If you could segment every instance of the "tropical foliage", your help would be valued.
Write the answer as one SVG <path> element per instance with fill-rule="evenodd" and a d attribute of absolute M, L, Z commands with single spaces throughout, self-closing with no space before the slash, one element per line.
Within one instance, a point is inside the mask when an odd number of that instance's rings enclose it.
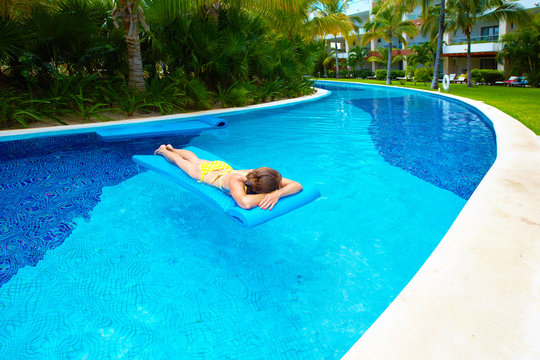
<path fill-rule="evenodd" d="M 364 59 L 368 56 L 369 52 L 368 48 L 357 45 L 356 45 L 349 50 L 348 63 L 348 65 L 354 70 L 358 68 L 362 68 L 362 67 L 364 63 Z"/>
<path fill-rule="evenodd" d="M 421 64 L 424 67 L 433 67 L 436 60 L 436 43 L 432 41 L 427 41 L 420 45 L 414 45 L 409 48 L 413 51 L 413 54 L 407 56 L 407 64 L 416 67 Z"/>
<path fill-rule="evenodd" d="M 367 58 L 367 61 L 372 62 L 374 62 L 383 65 L 387 65 L 390 60 L 391 64 L 395 64 L 401 61 L 403 61 L 404 57 L 402 55 L 398 55 L 394 56 L 389 59 L 389 49 L 386 47 L 377 47 L 377 51 L 379 56 L 371 56 Z"/>
<path fill-rule="evenodd" d="M 413 22 L 409 20 L 403 20 L 403 16 L 407 10 L 406 6 L 397 4 L 393 6 L 380 6 L 373 9 L 374 17 L 363 26 L 367 33 L 362 36 L 362 44 L 364 45 L 371 40 L 381 38 L 385 40 L 388 44 L 387 75 L 386 82 L 389 86 L 392 82 L 390 77 L 392 60 L 392 40 L 394 37 L 407 46 L 407 40 L 405 36 L 414 37 L 417 33 L 417 29 Z"/>
<path fill-rule="evenodd" d="M 540 85 L 540 14 L 536 14 L 534 20 L 527 26 L 525 26 L 512 33 L 505 34 L 502 40 L 503 47 L 498 56 L 499 61 L 509 61 L 509 71 L 514 74 L 526 74 L 530 84 L 537 87 Z"/>
<path fill-rule="evenodd" d="M 312 20 L 310 22 L 315 29 L 317 34 L 322 36 L 330 34 L 334 37 L 335 48 L 336 78 L 340 78 L 339 67 L 338 45 L 337 36 L 342 35 L 347 42 L 349 38 L 349 34 L 356 28 L 353 22 L 345 13 L 348 4 L 348 0 L 326 0 L 324 1 L 316 2 L 313 8 L 316 12 L 317 16 Z"/>
<path fill-rule="evenodd" d="M 446 30 L 445 24 L 446 24 L 445 18 L 446 14 L 446 0 L 433 1 L 431 0 L 403 0 L 410 6 L 416 6 L 421 5 L 422 11 L 422 23 L 423 21 L 422 31 L 424 34 L 430 32 L 432 40 L 437 39 L 432 80 L 431 89 L 438 89 L 439 70 L 442 53 L 443 35 Z"/>
<path fill-rule="evenodd" d="M 60 121 L 66 116 L 77 116 L 85 120 L 93 119 L 106 120 L 117 111 L 129 116 L 139 113 L 156 111 L 163 114 L 190 109 L 204 109 L 220 106 L 237 106 L 284 97 L 294 97 L 312 92 L 312 83 L 303 76 L 312 73 L 315 61 L 324 48 L 313 39 L 317 32 L 308 10 L 313 8 L 315 1 L 305 1 L 301 9 L 295 1 L 289 2 L 290 9 L 289 24 L 298 24 L 302 31 L 291 28 L 273 28 L 273 22 L 280 16 L 264 16 L 272 9 L 283 11 L 278 1 L 260 0 L 254 2 L 234 0 L 222 1 L 152 0 L 141 1 L 77 0 L 40 1 L 36 0 L 3 0 L 0 7 L 0 85 L 4 102 L 0 115 L 0 126 L 9 126 L 15 123 L 26 124 L 31 121 L 50 119 Z M 329 30 L 336 21 L 331 18 L 318 22 L 319 30 L 325 26 Z"/>
<path fill-rule="evenodd" d="M 504 19 L 518 23 L 528 18 L 527 14 L 523 9 L 521 5 L 515 2 L 509 2 L 502 0 L 447 0 L 447 17 L 448 21 L 447 30 L 454 32 L 458 30 L 462 31 L 467 40 L 467 83 L 468 87 L 473 87 L 471 72 L 471 35 L 474 26 L 477 22 L 485 20 L 497 20 Z"/>

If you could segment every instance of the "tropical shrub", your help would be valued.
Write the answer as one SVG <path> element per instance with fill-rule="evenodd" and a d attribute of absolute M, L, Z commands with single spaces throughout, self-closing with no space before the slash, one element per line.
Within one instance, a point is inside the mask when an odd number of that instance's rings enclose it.
<path fill-rule="evenodd" d="M 486 69 L 473 69 L 471 72 L 471 76 L 474 83 L 494 84 L 498 81 L 504 81 L 505 77 L 504 72 L 502 71 Z"/>
<path fill-rule="evenodd" d="M 7 63 L 16 60 L 24 51 L 23 45 L 28 39 L 21 24 L 16 21 L 16 20 L 9 17 L 0 16 L 0 61 Z"/>
<path fill-rule="evenodd" d="M 411 65 L 408 65 L 405 71 L 406 76 L 408 79 L 412 79 L 414 77 L 414 73 L 416 69 L 416 67 Z"/>
<path fill-rule="evenodd" d="M 405 75 L 405 71 L 403 70 L 391 70 L 390 77 L 392 81 L 398 77 L 404 77 Z M 387 75 L 387 70 L 383 69 L 378 69 L 380 70 L 376 70 L 375 75 L 376 79 L 379 80 L 385 80 Z"/>
<path fill-rule="evenodd" d="M 375 76 L 377 80 L 382 80 L 386 79 L 387 75 L 387 70 L 383 69 L 379 69 L 375 71 Z"/>
<path fill-rule="evenodd" d="M 392 70 L 391 73 L 391 79 L 396 79 L 398 77 L 405 77 L 406 73 L 406 71 L 404 70 Z"/>
<path fill-rule="evenodd" d="M 233 107 L 241 107 L 246 105 L 251 98 L 257 96 L 252 94 L 257 88 L 249 84 L 245 84 L 240 82 L 238 82 L 227 88 L 223 89 L 219 83 L 217 87 L 216 99 L 220 102 L 222 107 L 230 106 Z"/>
<path fill-rule="evenodd" d="M 51 118 L 61 123 L 64 123 L 53 116 L 49 116 L 47 107 L 51 102 L 45 99 L 34 99 L 32 92 L 20 94 L 16 94 L 14 89 L 9 89 L 0 92 L 0 125 L 5 126 L 10 126 L 17 123 L 26 127 L 28 126 L 28 122 L 35 121 L 42 121 L 46 118 Z"/>
<path fill-rule="evenodd" d="M 147 112 L 147 106 L 145 103 L 143 94 L 133 89 L 128 88 L 124 81 L 117 78 L 106 86 L 101 88 L 105 100 L 111 107 L 114 106 L 129 117 L 133 116 L 136 112 Z"/>
<path fill-rule="evenodd" d="M 426 67 L 432 67 L 435 61 L 436 53 L 436 41 L 428 41 L 420 45 L 414 45 L 410 48 L 414 53 L 408 56 L 407 57 L 407 63 L 415 68 L 419 65 Z"/>
<path fill-rule="evenodd" d="M 171 114 L 175 111 L 182 111 L 185 100 L 185 95 L 181 90 L 181 83 L 172 77 L 161 78 L 155 77 L 146 82 L 146 92 L 143 99 L 145 106 L 144 105 L 145 110 L 156 111 L 163 115 L 167 114 Z"/>
<path fill-rule="evenodd" d="M 100 1 L 72 0 L 58 0 L 46 5 L 38 2 L 33 7 L 30 15 L 25 23 L 32 40 L 28 44 L 27 51 L 37 56 L 40 60 L 57 68 L 61 66 L 70 74 L 84 69 L 81 62 L 85 56 L 89 57 L 94 49 L 104 45 L 106 27 L 105 22 L 112 8 L 112 2 L 108 3 Z M 88 62 L 88 58 L 83 61 Z"/>
<path fill-rule="evenodd" d="M 288 85 L 283 88 L 281 93 L 286 97 L 294 97 L 311 94 L 313 90 L 314 81 L 306 78 L 302 78 L 298 79 L 294 79 L 286 84 Z"/>
<path fill-rule="evenodd" d="M 415 70 L 414 75 L 414 79 L 415 83 L 418 82 L 422 82 L 426 83 L 430 78 L 431 74 L 428 70 L 428 68 L 419 68 Z"/>
<path fill-rule="evenodd" d="M 185 103 L 188 108 L 194 109 L 198 109 L 203 110 L 211 108 L 211 104 L 212 92 L 208 90 L 204 82 L 196 78 L 189 80 L 184 84 Z"/>
<path fill-rule="evenodd" d="M 286 85 L 282 80 L 278 78 L 278 79 L 266 81 L 262 86 L 254 88 L 253 95 L 255 102 L 265 102 L 268 100 L 275 100 L 282 92 Z"/>
<path fill-rule="evenodd" d="M 362 67 L 364 60 L 364 58 L 368 56 L 370 50 L 366 47 L 362 47 L 358 45 L 352 47 L 349 51 L 348 61 L 348 65 L 354 70 L 358 68 L 358 67 Z"/>
<path fill-rule="evenodd" d="M 78 115 L 82 120 L 88 121 L 94 118 L 101 120 L 101 121 L 110 120 L 110 118 L 100 113 L 107 111 L 114 110 L 107 107 L 107 104 L 98 102 L 91 98 L 87 98 L 80 92 L 72 95 L 72 100 L 74 105 L 73 109 L 73 113 Z"/>

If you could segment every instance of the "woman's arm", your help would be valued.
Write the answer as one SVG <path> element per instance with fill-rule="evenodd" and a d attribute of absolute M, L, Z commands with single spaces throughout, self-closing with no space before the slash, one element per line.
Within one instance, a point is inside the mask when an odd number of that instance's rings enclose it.
<path fill-rule="evenodd" d="M 244 209 L 250 209 L 256 207 L 264 198 L 265 194 L 246 194 L 244 186 L 245 185 L 240 176 L 233 176 L 229 180 L 229 186 L 231 195 L 238 205 L 239 206 Z"/>
<path fill-rule="evenodd" d="M 265 194 L 264 198 L 257 205 L 262 209 L 266 209 L 271 210 L 279 200 L 282 197 L 289 196 L 297 193 L 303 189 L 302 185 L 299 183 L 290 179 L 282 178 L 280 185 L 280 189 L 276 190 L 271 193 Z"/>
<path fill-rule="evenodd" d="M 244 183 L 241 178 L 236 176 L 230 178 L 229 183 L 230 191 L 231 195 L 239 206 L 244 209 L 250 209 L 258 206 L 264 210 L 266 209 L 271 210 L 278 201 L 280 197 L 284 197 L 290 195 L 295 194 L 302 190 L 302 187 L 300 183 L 287 179 L 283 178 L 280 184 L 280 189 L 277 190 L 271 193 L 263 194 L 246 194 L 244 187 Z"/>

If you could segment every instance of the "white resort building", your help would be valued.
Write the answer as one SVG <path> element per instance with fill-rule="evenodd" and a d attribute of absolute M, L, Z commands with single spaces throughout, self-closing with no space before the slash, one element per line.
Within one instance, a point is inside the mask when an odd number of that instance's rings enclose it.
<path fill-rule="evenodd" d="M 474 26 L 471 36 L 471 47 L 472 69 L 493 69 L 504 70 L 504 64 L 498 63 L 495 58 L 501 47 L 500 41 L 505 34 L 515 30 L 517 25 L 503 19 L 497 22 L 479 22 Z M 465 35 L 459 31 L 455 33 L 445 33 L 441 66 L 439 72 L 449 74 L 461 74 L 466 73 L 466 67 L 467 41 Z M 366 23 L 372 14 L 372 10 L 377 1 L 373 0 L 351 0 L 348 4 L 347 15 L 361 19 L 360 27 L 358 32 L 359 38 L 365 31 L 361 26 Z M 412 53 L 409 49 L 412 45 L 418 45 L 428 41 L 430 37 L 422 36 L 420 30 L 416 38 L 408 39 L 408 49 L 396 37 L 392 39 L 393 49 L 392 56 L 400 54 L 406 56 Z M 540 0 L 519 0 L 518 3 L 533 14 L 540 12 Z M 347 59 L 350 45 L 357 45 L 357 41 L 347 44 L 343 38 L 338 38 L 339 59 Z M 367 46 L 370 51 L 370 56 L 377 54 L 377 47 L 389 45 L 382 39 L 370 41 Z M 420 28 L 421 24 L 420 17 L 420 8 L 416 8 L 413 12 L 407 15 L 407 19 L 411 20 Z M 406 60 L 392 66 L 393 69 L 406 69 Z M 369 66 L 374 71 L 379 67 L 375 62 L 367 66 L 367 61 L 363 67 Z M 328 39 L 333 50 L 336 45 L 333 39 Z"/>

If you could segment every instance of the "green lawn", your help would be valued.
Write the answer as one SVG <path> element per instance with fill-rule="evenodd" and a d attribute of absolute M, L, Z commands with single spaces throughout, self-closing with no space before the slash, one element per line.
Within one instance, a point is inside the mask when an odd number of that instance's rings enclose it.
<path fill-rule="evenodd" d="M 540 135 L 540 88 L 523 88 L 500 86 L 478 86 L 473 88 L 469 88 L 464 84 L 451 84 L 449 93 L 455 95 L 482 101 L 497 108 L 518 120 L 538 135 Z M 415 86 L 413 82 L 408 82 L 403 86 L 399 84 L 399 81 L 392 81 L 393 86 L 413 88 L 425 90 L 429 90 L 430 82 L 425 87 L 423 83 L 419 83 Z M 385 85 L 385 81 L 348 79 L 339 79 L 342 81 L 356 82 Z M 332 79 L 319 79 L 322 80 L 334 80 Z"/>

